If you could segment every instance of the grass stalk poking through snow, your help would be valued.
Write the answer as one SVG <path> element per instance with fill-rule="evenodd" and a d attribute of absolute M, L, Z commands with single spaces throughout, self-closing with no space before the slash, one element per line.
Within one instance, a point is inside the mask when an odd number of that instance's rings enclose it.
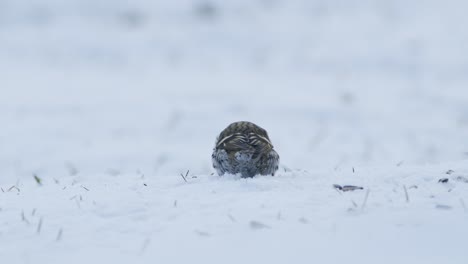
<path fill-rule="evenodd" d="M 404 191 L 405 193 L 406 203 L 409 203 L 410 199 L 409 201 L 409 195 L 407 190 L 406 185 L 403 185 Z"/>

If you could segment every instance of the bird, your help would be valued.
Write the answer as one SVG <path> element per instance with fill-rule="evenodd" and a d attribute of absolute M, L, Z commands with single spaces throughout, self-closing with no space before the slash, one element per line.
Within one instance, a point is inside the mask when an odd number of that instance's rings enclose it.
<path fill-rule="evenodd" d="M 279 161 L 280 158 L 269 138 L 267 131 L 255 124 L 247 121 L 239 121 L 231 124 L 224 129 L 219 135 L 216 140 L 212 156 L 212 160 L 213 166 L 218 175 L 222 176 L 226 173 L 231 174 L 240 174 L 242 178 L 251 178 L 257 175 L 269 175 L 273 176 L 278 169 Z"/>

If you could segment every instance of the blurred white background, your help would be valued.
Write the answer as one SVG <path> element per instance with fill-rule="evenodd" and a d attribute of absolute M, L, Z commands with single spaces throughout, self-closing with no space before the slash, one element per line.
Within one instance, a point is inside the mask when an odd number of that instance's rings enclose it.
<path fill-rule="evenodd" d="M 467 158 L 468 106 L 468 33 L 465 1 L 357 1 L 319 0 L 309 1 L 263 0 L 253 1 L 199 0 L 162 1 L 68 0 L 0 0 L 0 183 L 36 173 L 66 172 L 71 167 L 90 172 L 146 170 L 154 175 L 170 175 L 188 169 L 201 173 L 211 173 L 211 152 L 216 135 L 229 123 L 240 120 L 253 121 L 268 130 L 285 166 L 310 170 L 362 165 L 422 164 L 461 160 Z"/>

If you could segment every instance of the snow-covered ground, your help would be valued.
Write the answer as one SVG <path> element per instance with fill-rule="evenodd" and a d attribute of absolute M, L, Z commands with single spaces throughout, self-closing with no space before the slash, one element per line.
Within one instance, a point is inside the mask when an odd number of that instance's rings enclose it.
<path fill-rule="evenodd" d="M 0 257 L 3 263 L 220 263 L 467 263 L 468 208 L 468 37 L 465 1 L 356 1 L 216 0 L 208 1 L 2 0 L 0 4 Z M 211 167 L 211 153 L 217 134 L 231 122 L 248 119 L 267 129 L 283 164 L 277 176 L 242 179 L 235 176 L 217 177 Z M 365 189 L 341 193 L 332 184 L 361 186 Z"/>

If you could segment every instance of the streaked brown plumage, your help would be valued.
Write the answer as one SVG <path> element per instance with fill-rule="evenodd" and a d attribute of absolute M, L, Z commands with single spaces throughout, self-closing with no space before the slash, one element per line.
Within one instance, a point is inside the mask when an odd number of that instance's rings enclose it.
<path fill-rule="evenodd" d="M 278 168 L 279 160 L 279 156 L 276 152 L 267 134 L 266 130 L 250 122 L 243 121 L 230 124 L 227 128 L 223 130 L 217 138 L 212 157 L 213 165 L 219 175 L 227 173 L 234 174 L 240 173 L 242 177 L 252 177 L 258 174 L 263 175 L 273 175 Z"/>

